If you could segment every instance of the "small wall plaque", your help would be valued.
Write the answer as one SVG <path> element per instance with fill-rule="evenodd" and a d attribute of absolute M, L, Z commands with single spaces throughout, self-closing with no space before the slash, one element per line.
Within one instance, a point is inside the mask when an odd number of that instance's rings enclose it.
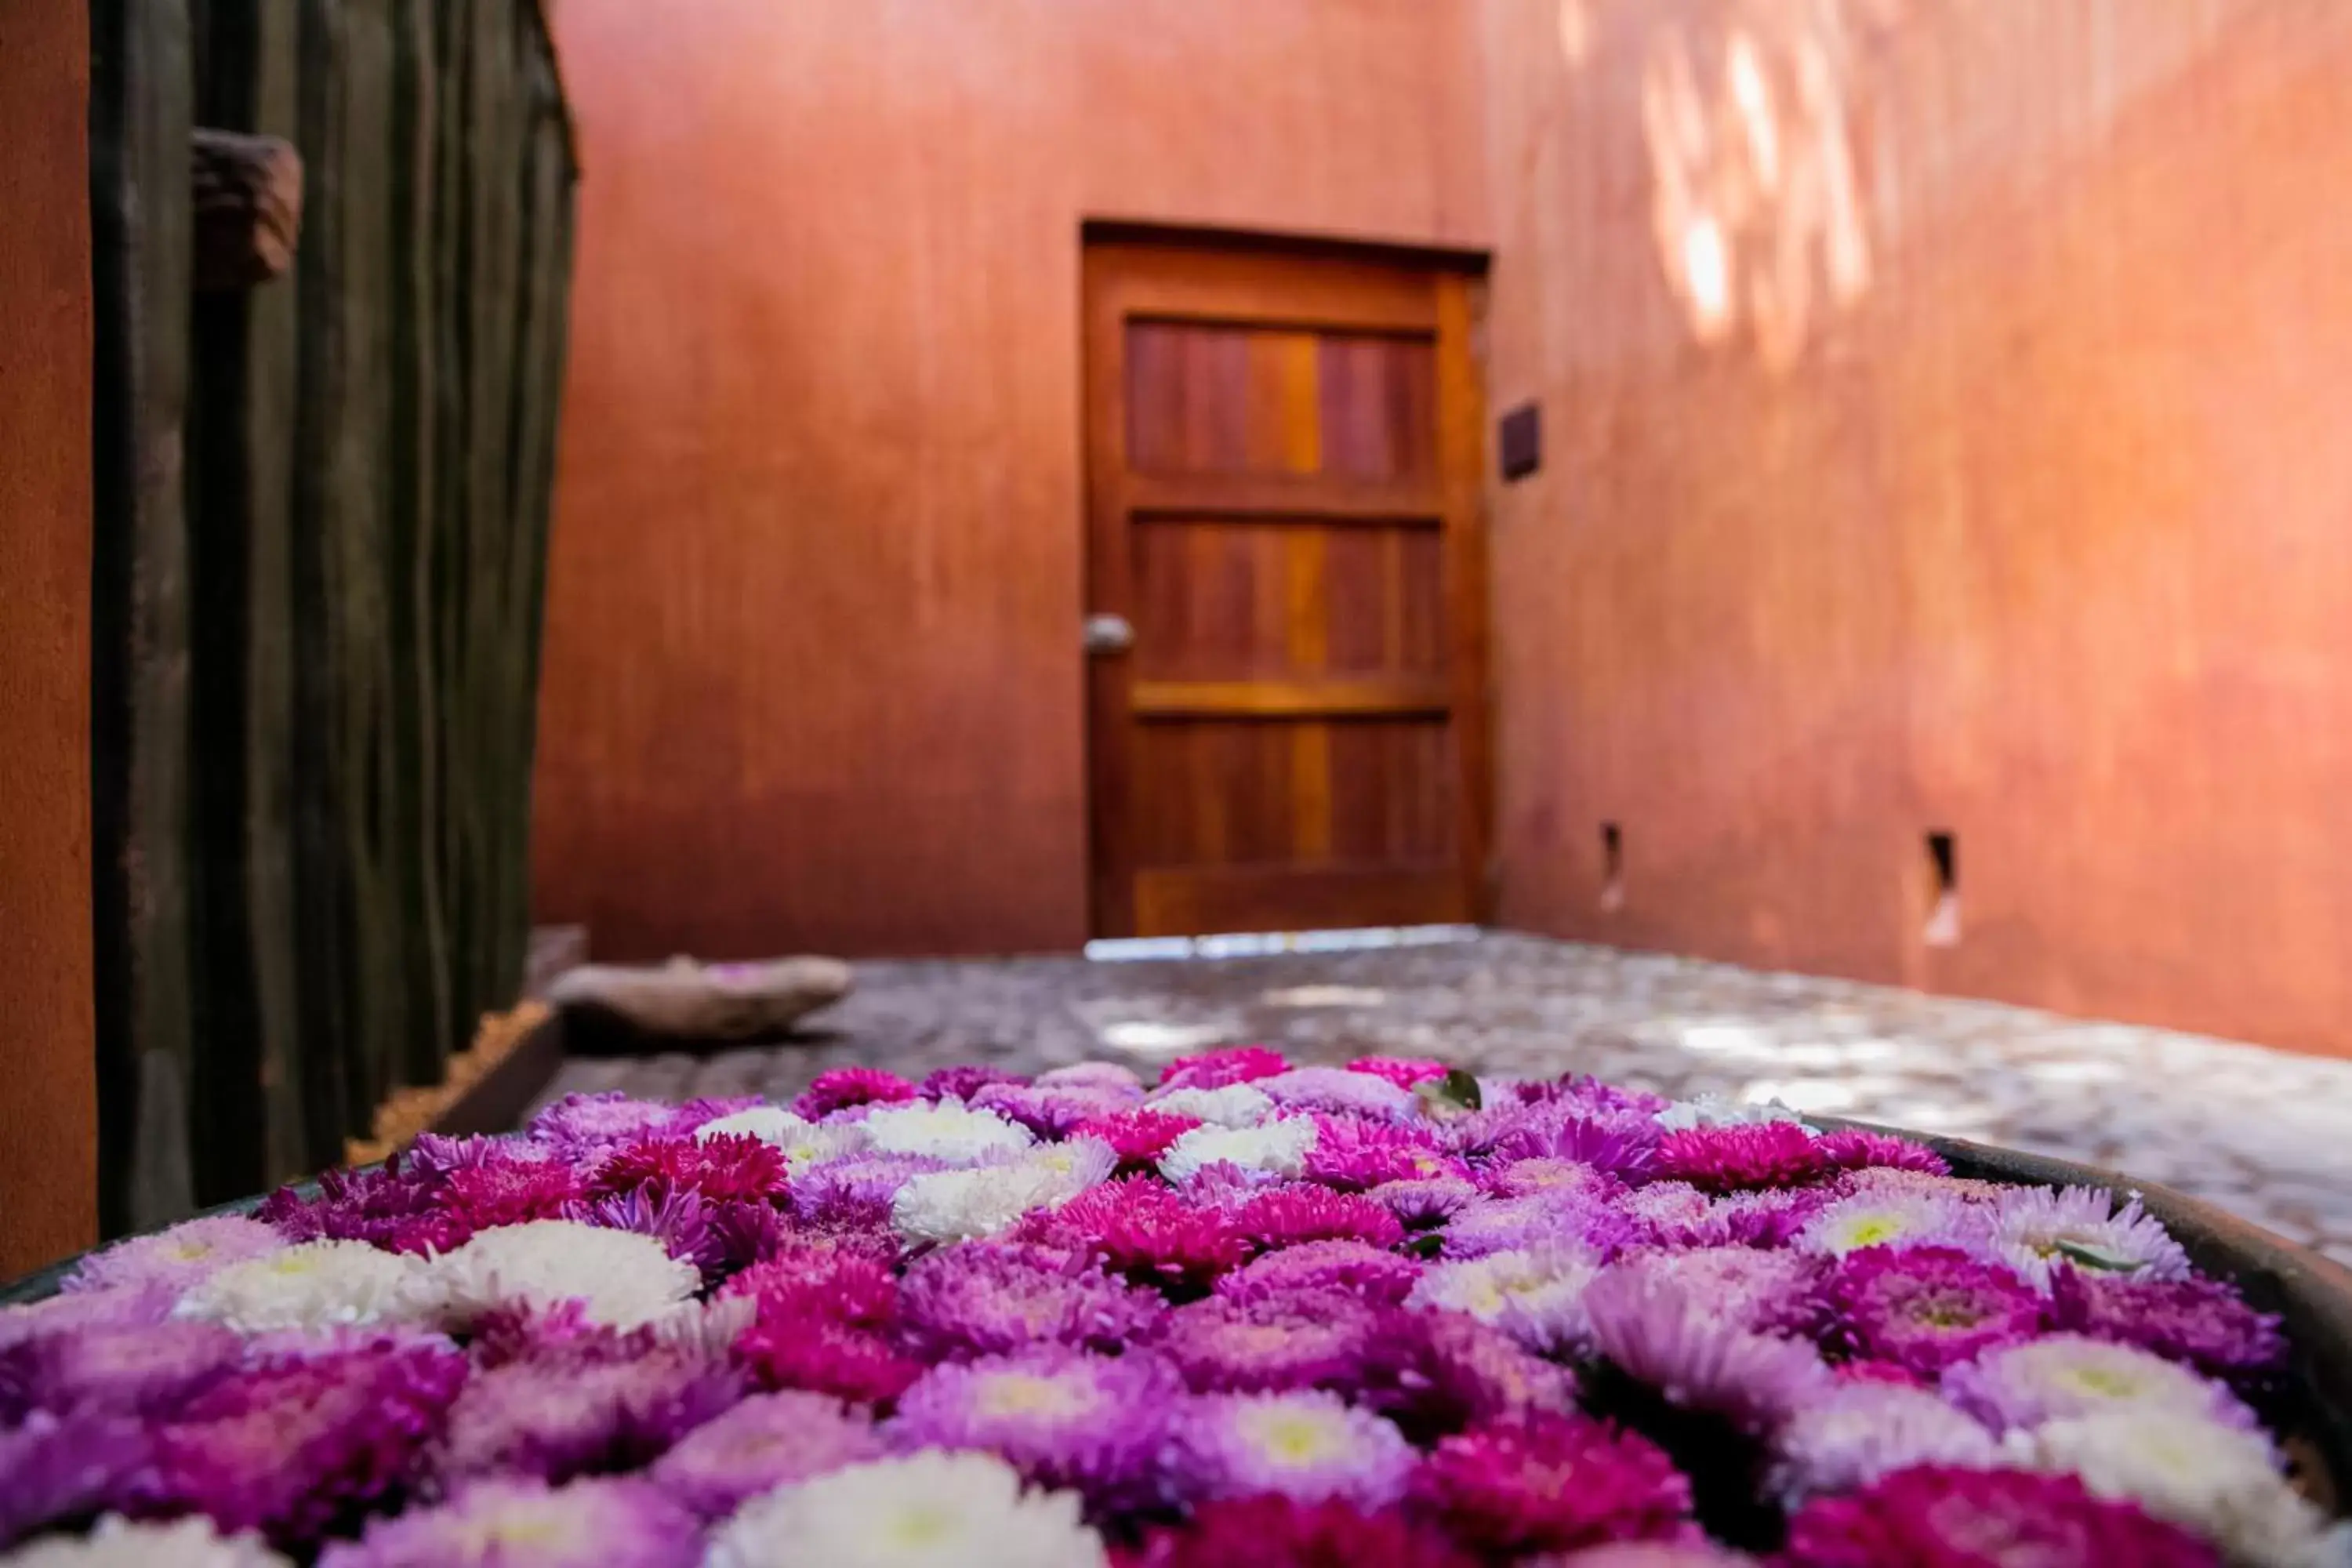
<path fill-rule="evenodd" d="M 1498 423 L 1498 439 L 1501 476 L 1506 482 L 1517 481 L 1538 471 L 1541 464 L 1541 431 L 1539 405 L 1531 402 L 1507 412 Z"/>

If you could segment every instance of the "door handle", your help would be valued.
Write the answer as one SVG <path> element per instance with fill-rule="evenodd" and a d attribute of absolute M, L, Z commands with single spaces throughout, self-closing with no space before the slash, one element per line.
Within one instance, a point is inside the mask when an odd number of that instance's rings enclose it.
<path fill-rule="evenodd" d="M 1093 657 L 1101 657 L 1126 652 L 1133 647 L 1136 637 L 1133 626 L 1125 616 L 1115 614 L 1098 614 L 1087 616 L 1082 632 L 1082 645 L 1087 654 Z"/>

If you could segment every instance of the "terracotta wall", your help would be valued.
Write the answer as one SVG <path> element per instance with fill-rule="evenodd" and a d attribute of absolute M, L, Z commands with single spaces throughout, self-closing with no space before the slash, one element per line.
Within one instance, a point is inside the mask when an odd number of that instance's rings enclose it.
<path fill-rule="evenodd" d="M 0 1279 L 89 1245 L 95 1234 L 95 1111 L 89 805 L 89 633 L 90 491 L 90 321 L 87 142 L 89 26 L 82 4 L 0 5 L 0 212 L 15 216 L 0 224 Z"/>
<path fill-rule="evenodd" d="M 1984 994 L 2332 1051 L 2352 1050 L 2345 952 L 2352 948 L 2352 404 L 2351 6 L 2307 0 L 1494 0 L 1484 8 L 1494 181 L 1493 404 L 1542 399 L 1549 465 L 1497 498 L 1495 547 L 1506 921 L 1584 937 Z M 1931 828 L 1957 834 L 1961 916 L 1957 945 L 1928 946 Z M 1623 906 L 1602 909 L 1601 822 L 1622 825 Z"/>
<path fill-rule="evenodd" d="M 599 955 L 746 954 L 809 946 L 856 952 L 1064 948 L 1087 935 L 1080 624 L 1079 223 L 1103 216 L 1473 245 L 1485 240 L 1475 0 L 699 0 L 650 21 L 642 0 L 563 0 L 554 16 L 586 174 L 547 627 L 535 848 L 538 917 L 590 923 Z"/>

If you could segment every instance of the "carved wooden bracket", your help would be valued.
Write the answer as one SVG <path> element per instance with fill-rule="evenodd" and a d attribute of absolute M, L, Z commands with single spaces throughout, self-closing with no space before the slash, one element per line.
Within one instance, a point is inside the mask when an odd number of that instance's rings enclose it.
<path fill-rule="evenodd" d="M 198 128 L 191 139 L 194 205 L 193 284 L 198 291 L 248 289 L 282 274 L 290 267 L 299 242 L 303 200 L 304 172 L 300 153 L 282 139 Z"/>

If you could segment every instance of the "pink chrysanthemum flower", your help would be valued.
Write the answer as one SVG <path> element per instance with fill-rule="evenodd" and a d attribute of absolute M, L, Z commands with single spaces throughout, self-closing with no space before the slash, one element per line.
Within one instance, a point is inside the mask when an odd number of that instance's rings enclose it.
<path fill-rule="evenodd" d="M 2052 1272 L 2049 1308 L 2054 1327 L 2095 1338 L 2126 1343 L 2195 1367 L 2210 1375 L 2237 1380 L 2257 1379 L 2284 1370 L 2289 1351 L 2279 1317 L 2256 1310 L 2226 1286 L 2203 1279 L 2156 1280 L 2063 1267 Z"/>
<path fill-rule="evenodd" d="M 152 1324 L 82 1327 L 32 1335 L 0 1348 L 0 1426 L 15 1426 L 37 1410 L 61 1416 L 167 1418 L 211 1385 L 232 1374 L 246 1347 L 242 1336 L 218 1325 L 196 1322 L 161 1322 Z"/>
<path fill-rule="evenodd" d="M 2030 1428 L 2053 1420 L 2108 1415 L 2132 1415 L 2153 1420 L 2200 1420 L 2248 1431 L 2261 1431 L 2260 1420 L 2230 1389 L 2179 1364 L 2129 1345 L 2059 1333 L 1994 1348 L 1972 1362 L 1951 1367 L 1940 1379 L 1944 1394 L 1998 1430 Z"/>
<path fill-rule="evenodd" d="M 819 1074 L 792 1105 L 793 1113 L 814 1122 L 835 1111 L 869 1104 L 903 1102 L 917 1098 L 916 1086 L 898 1075 L 877 1068 L 856 1066 L 831 1069 Z"/>
<path fill-rule="evenodd" d="M 757 1321 L 733 1342 L 734 1358 L 764 1390 L 805 1390 L 863 1405 L 894 1399 L 925 1372 L 923 1364 L 899 1353 L 883 1335 L 792 1304 L 762 1305 Z"/>
<path fill-rule="evenodd" d="M 14 1429 L 0 1430 L 0 1549 L 40 1529 L 70 1525 L 103 1512 L 148 1504 L 154 1455 L 150 1426 L 139 1420 L 124 1418 L 61 1419 L 37 1412 Z"/>
<path fill-rule="evenodd" d="M 560 1482 L 583 1474 L 632 1471 L 660 1455 L 683 1434 L 722 1412 L 743 1395 L 742 1378 L 734 1366 L 641 1342 L 618 1358 L 599 1353 L 570 1354 L 559 1344 L 540 1354 L 475 1373 L 450 1409 L 436 1466 L 444 1480 L 509 1474 Z"/>
<path fill-rule="evenodd" d="M 748 1500 L 780 1485 L 795 1483 L 883 1455 L 885 1447 L 865 1413 L 830 1397 L 799 1391 L 754 1395 L 685 1436 L 647 1472 L 650 1481 L 708 1521 L 724 1519 Z"/>
<path fill-rule="evenodd" d="M 1494 1164 L 1540 1158 L 1571 1161 L 1632 1179 L 1644 1178 L 1651 1173 L 1660 1135 L 1653 1119 L 1642 1113 L 1597 1108 L 1572 1098 L 1481 1111 L 1449 1129 L 1457 1146 L 1469 1152 L 1486 1154 Z"/>
<path fill-rule="evenodd" d="M 1575 1550 L 1615 1541 L 1678 1538 L 1690 1528 L 1691 1485 L 1662 1451 L 1643 1438 L 1577 1415 L 1532 1415 L 1515 1422 L 1492 1425 L 1443 1440 L 1424 1461 L 1413 1486 L 1417 1499 L 1462 1542 L 1496 1556 Z"/>
<path fill-rule="evenodd" d="M 529 1479 L 497 1479 L 474 1482 L 437 1507 L 415 1509 L 396 1518 L 373 1520 L 359 1542 L 337 1543 L 320 1561 L 320 1568 L 691 1568 L 701 1560 L 701 1533 L 693 1516 L 654 1487 L 635 1479 L 587 1479 L 556 1489 Z"/>
<path fill-rule="evenodd" d="M 1811 1568 L 2007 1568 L 2026 1563 L 2043 1568 L 2219 1568 L 2221 1556 L 2212 1547 L 2149 1517 L 2136 1505 L 2095 1498 L 2076 1478 L 1999 1469 L 1927 1466 L 1896 1471 L 1861 1493 L 1815 1499 L 1790 1520 L 1788 1557 Z"/>
<path fill-rule="evenodd" d="M 1424 1266 L 1413 1259 L 1357 1239 L 1313 1241 L 1274 1252 L 1216 1281 L 1214 1294 L 1239 1301 L 1293 1296 L 1305 1292 L 1340 1290 L 1381 1305 L 1402 1305 L 1423 1274 Z"/>
<path fill-rule="evenodd" d="M 1187 1402 L 1171 1372 L 1147 1355 L 1104 1356 L 1049 1344 L 1013 1354 L 935 1367 L 904 1392 L 884 1436 L 900 1453 L 932 1448 L 981 1450 L 997 1454 L 1037 1487 L 1080 1491 L 1097 1510 L 1113 1511 L 1159 1501 L 1170 1423 Z"/>
<path fill-rule="evenodd" d="M 1671 1274 L 1640 1258 L 1606 1268 L 1583 1290 L 1582 1305 L 1595 1350 L 1628 1375 L 1656 1389 L 1670 1404 L 1714 1413 L 1748 1430 L 1769 1431 L 1827 1384 L 1830 1376 L 1818 1351 L 1807 1342 L 1751 1331 Z"/>
<path fill-rule="evenodd" d="M 1578 1197 L 1600 1203 L 1617 1203 L 1627 1194 L 1624 1184 L 1615 1176 L 1585 1163 L 1555 1157 L 1538 1157 L 1488 1165 L 1479 1175 L 1479 1185 L 1490 1195 L 1500 1198 L 1528 1197 L 1549 1194 Z"/>
<path fill-rule="evenodd" d="M 830 1161 L 792 1177 L 792 1209 L 803 1224 L 828 1228 L 889 1228 L 896 1193 L 914 1177 L 950 1168 L 945 1161 L 927 1155 L 868 1155 Z"/>
<path fill-rule="evenodd" d="M 719 1288 L 719 1299 L 750 1296 L 760 1302 L 762 1313 L 773 1310 L 826 1317 L 840 1323 L 878 1328 L 894 1321 L 898 1289 L 887 1254 L 852 1241 L 817 1237 L 789 1237 L 772 1258 L 731 1278 Z"/>
<path fill-rule="evenodd" d="M 1281 1496 L 1261 1496 L 1201 1505 L 1186 1528 L 1157 1530 L 1126 1563 L 1126 1568 L 1230 1568 L 1244 1563 L 1255 1568 L 1475 1568 L 1475 1563 L 1442 1534 L 1391 1509 L 1366 1513 L 1351 1504 L 1335 1500 L 1308 1504 Z"/>
<path fill-rule="evenodd" d="M 1112 1354 L 1155 1339 L 1168 1309 L 1161 1296 L 1107 1274 L 1088 1259 L 1058 1249 L 1015 1243 L 982 1242 L 941 1248 L 909 1265 L 898 1287 L 899 1333 L 908 1347 L 929 1361 L 1006 1353 L 1045 1342 L 1086 1346 Z"/>
<path fill-rule="evenodd" d="M 935 1070 L 923 1079 L 917 1089 L 917 1098 L 933 1101 L 947 1099 L 968 1101 L 978 1089 L 992 1084 L 1019 1084 L 1030 1081 L 1022 1075 L 986 1066 L 958 1066 Z"/>
<path fill-rule="evenodd" d="M 322 1239 L 358 1240 L 390 1250 L 413 1253 L 453 1249 L 469 1235 L 463 1221 L 432 1207 L 435 1187 L 403 1166 L 397 1156 L 380 1169 L 354 1171 L 329 1170 L 319 1174 L 317 1197 L 307 1199 L 291 1187 L 279 1189 L 256 1208 L 254 1218 L 272 1226 L 291 1242 Z"/>
<path fill-rule="evenodd" d="M 1508 1199 L 1482 1199 L 1467 1206 L 1447 1222 L 1443 1234 L 1443 1251 L 1448 1258 L 1471 1258 L 1546 1246 L 1569 1245 L 1601 1260 L 1611 1257 L 1638 1237 L 1637 1226 L 1615 1209 L 1567 1191 Z"/>
<path fill-rule="evenodd" d="M 1991 1244 L 2000 1258 L 2035 1285 L 2046 1289 L 2053 1269 L 2069 1263 L 2145 1279 L 2187 1279 L 2193 1273 L 2187 1254 L 2157 1219 L 2146 1213 L 2137 1196 L 2118 1202 L 2104 1189 L 2072 1187 L 2061 1189 L 2015 1188 L 2003 1194 L 1995 1211 Z"/>
<path fill-rule="evenodd" d="M 215 1216 L 188 1221 L 152 1235 L 121 1241 L 82 1259 L 58 1286 L 62 1292 L 70 1293 L 153 1285 L 185 1291 L 226 1266 L 284 1248 L 288 1238 L 268 1224 L 238 1216 Z"/>
<path fill-rule="evenodd" d="M 1704 1247 L 1640 1255 L 1640 1268 L 1654 1276 L 1674 1282 L 1709 1304 L 1725 1319 L 1752 1331 L 1811 1338 L 1822 1329 L 1829 1309 L 1823 1293 L 1829 1269 L 1824 1260 L 1809 1255 L 1733 1245 Z"/>
<path fill-rule="evenodd" d="M 1157 1349 L 1197 1392 L 1260 1392 L 1317 1387 L 1344 1391 L 1361 1385 L 1369 1371 L 1368 1356 L 1381 1324 L 1381 1315 L 1359 1297 L 1331 1291 L 1250 1300 L 1213 1297 L 1180 1308 L 1171 1315 Z"/>
<path fill-rule="evenodd" d="M 1315 1118 L 1318 1134 L 1306 1156 L 1304 1173 L 1307 1178 L 1343 1191 L 1360 1191 L 1391 1182 L 1464 1175 L 1462 1163 L 1441 1152 L 1425 1129 L 1348 1115 L 1319 1115 Z"/>
<path fill-rule="evenodd" d="M 1138 1176 L 1098 1184 L 1051 1211 L 1030 1215 L 1015 1237 L 1090 1255 L 1110 1271 L 1139 1282 L 1181 1293 L 1204 1291 L 1214 1278 L 1243 1262 L 1249 1249 L 1226 1215 L 1213 1207 L 1195 1206 L 1153 1177 Z"/>
<path fill-rule="evenodd" d="M 1348 1070 L 1381 1077 L 1401 1088 L 1410 1089 L 1418 1083 L 1444 1077 L 1450 1070 L 1445 1064 L 1433 1059 L 1372 1056 L 1356 1058 L 1347 1064 Z"/>
<path fill-rule="evenodd" d="M 1108 1145 L 1118 1158 L 1121 1168 L 1131 1170 L 1151 1168 L 1181 1135 L 1203 1124 L 1197 1117 L 1138 1108 L 1091 1116 L 1071 1130 L 1071 1136 L 1097 1138 Z"/>
<path fill-rule="evenodd" d="M 575 1168 L 562 1161 L 509 1160 L 474 1163 L 451 1171 L 441 1179 L 431 1198 L 434 1210 L 454 1219 L 466 1237 L 491 1227 L 560 1217 L 583 1196 L 583 1186 Z"/>
<path fill-rule="evenodd" d="M 1661 1179 L 1680 1180 L 1709 1192 L 1801 1186 L 1822 1177 L 1832 1166 L 1814 1136 L 1799 1124 L 1776 1121 L 1693 1128 L 1665 1134 L 1657 1146 L 1651 1173 Z"/>
<path fill-rule="evenodd" d="M 1369 1190 L 1367 1194 L 1394 1214 L 1410 1229 L 1423 1229 L 1441 1225 L 1478 1199 L 1480 1191 L 1466 1179 L 1451 1175 L 1433 1178 L 1387 1182 Z"/>
<path fill-rule="evenodd" d="M 1257 1249 L 1271 1250 L 1318 1241 L 1351 1240 L 1383 1248 L 1395 1246 L 1404 1238 L 1403 1226 L 1382 1205 L 1362 1196 L 1337 1192 L 1303 1181 L 1258 1191 L 1233 1209 L 1232 1222 L 1234 1231 Z"/>
<path fill-rule="evenodd" d="M 1175 1059 L 1163 1069 L 1157 1086 L 1162 1089 L 1183 1088 L 1213 1089 L 1274 1077 L 1289 1070 L 1289 1063 L 1276 1051 L 1262 1046 L 1245 1046 L 1221 1049 Z"/>
<path fill-rule="evenodd" d="M 1286 1110 L 1408 1123 L 1418 1118 L 1417 1102 L 1411 1091 L 1381 1077 L 1328 1067 L 1297 1068 L 1276 1076 L 1255 1080 L 1255 1087 Z"/>
<path fill-rule="evenodd" d="M 1214 1395 L 1188 1402 L 1177 1416 L 1171 1456 L 1172 1490 L 1181 1498 L 1205 1500 L 1275 1494 L 1307 1502 L 1339 1500 L 1370 1510 L 1387 1507 L 1401 1500 L 1415 1470 L 1415 1450 L 1390 1421 L 1328 1393 L 1289 1392 Z"/>
<path fill-rule="evenodd" d="M 1053 1068 L 1040 1074 L 1035 1080 L 1040 1087 L 1087 1090 L 1118 1096 L 1131 1103 L 1140 1102 L 1145 1091 L 1139 1078 L 1128 1067 L 1112 1061 L 1090 1060 Z"/>
<path fill-rule="evenodd" d="M 1822 1133 L 1818 1140 L 1819 1148 L 1831 1165 L 1843 1172 L 1870 1168 L 1890 1168 L 1941 1176 L 1949 1175 L 1948 1163 L 1932 1149 L 1913 1140 L 1890 1134 L 1857 1130 L 1844 1130 Z"/>
<path fill-rule="evenodd" d="M 2022 1342 L 2038 1332 L 2043 1321 L 2042 1300 L 2009 1269 L 1982 1263 L 1956 1249 L 1925 1247 L 1898 1250 L 1876 1246 L 1851 1253 L 1840 1262 L 1828 1282 L 1835 1343 L 1854 1356 L 1895 1363 L 1929 1378 L 1994 1346 Z"/>
<path fill-rule="evenodd" d="M 590 1194 L 596 1196 L 642 1190 L 655 1202 L 678 1191 L 694 1191 L 711 1202 L 742 1201 L 772 1202 L 782 1197 L 787 1190 L 785 1156 L 777 1146 L 755 1136 L 724 1134 L 704 1139 L 665 1139 L 636 1143 L 619 1150 L 596 1165 L 590 1179 Z"/>
<path fill-rule="evenodd" d="M 1578 1385 L 1567 1368 L 1531 1353 L 1507 1333 L 1458 1311 L 1417 1310 L 1385 1314 L 1367 1355 L 1366 1400 L 1422 1437 L 1458 1431 L 1472 1424 L 1512 1419 L 1529 1412 L 1566 1410 L 1575 1405 Z"/>

